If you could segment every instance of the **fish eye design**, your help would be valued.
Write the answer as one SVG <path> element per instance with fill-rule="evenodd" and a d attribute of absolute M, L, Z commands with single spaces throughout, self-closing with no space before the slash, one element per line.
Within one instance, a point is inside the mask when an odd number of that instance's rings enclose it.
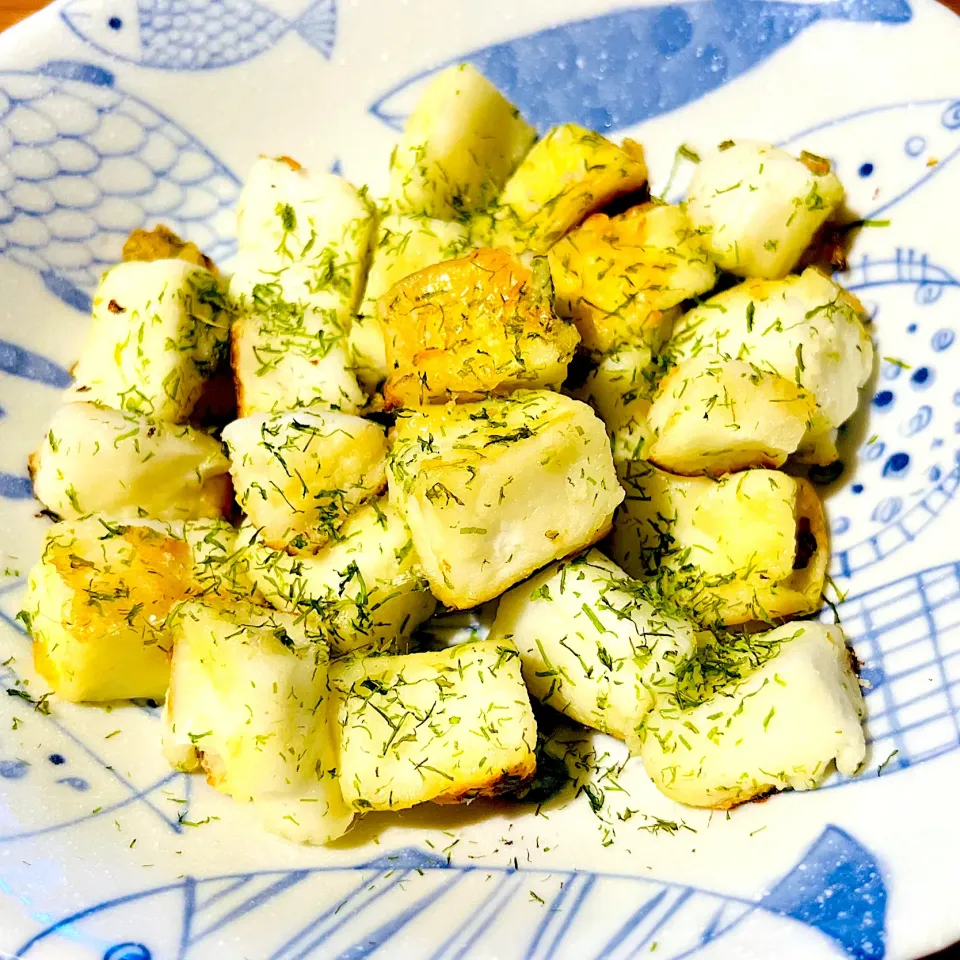
<path fill-rule="evenodd" d="M 117 16 L 112 16 L 107 21 L 108 25 L 112 30 L 117 31 L 121 29 L 123 25 L 123 19 Z"/>

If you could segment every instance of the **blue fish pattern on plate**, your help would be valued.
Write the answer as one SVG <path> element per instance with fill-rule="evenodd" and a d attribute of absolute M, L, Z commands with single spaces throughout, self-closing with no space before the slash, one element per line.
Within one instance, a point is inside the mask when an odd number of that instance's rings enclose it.
<path fill-rule="evenodd" d="M 50 291 L 73 308 L 89 312 L 92 292 L 103 269 L 119 260 L 123 241 L 132 229 L 163 222 L 219 260 L 231 254 L 234 244 L 233 206 L 241 188 L 235 176 L 197 140 L 145 102 L 116 88 L 113 75 L 100 67 L 58 60 L 32 72 L 0 71 L 0 254 L 38 273 Z"/>
<path fill-rule="evenodd" d="M 223 938 L 254 943 L 277 960 L 307 957 L 369 958 L 414 955 L 404 946 L 431 938 L 432 960 L 483 958 L 502 951 L 505 929 L 517 958 L 623 958 L 647 955 L 725 960 L 744 942 L 775 955 L 783 940 L 812 944 L 811 953 L 879 960 L 885 956 L 886 881 L 874 855 L 843 830 L 828 826 L 792 869 L 763 896 L 749 899 L 649 878 L 578 871 L 460 865 L 412 848 L 349 867 L 265 871 L 178 881 L 104 902 L 55 923 L 22 945 L 19 956 L 50 955 L 63 936 L 97 960 L 189 960 L 217 955 Z M 231 253 L 237 178 L 203 146 L 147 104 L 118 90 L 109 71 L 83 64 L 56 63 L 33 73 L 0 71 L 0 253 L 36 272 L 61 300 L 85 312 L 100 269 L 115 261 L 128 229 L 162 219 L 220 259 Z M 600 130 L 622 129 L 685 105 L 748 71 L 821 20 L 903 23 L 912 15 L 905 0 L 841 0 L 820 5 L 743 0 L 719 0 L 626 10 L 553 28 L 456 57 L 473 63 L 511 96 L 541 131 L 569 119 Z M 922 254 L 904 251 L 855 263 L 845 281 L 881 315 L 897 316 L 896 297 L 914 298 L 916 353 L 909 368 L 884 365 L 870 407 L 882 453 L 858 467 L 857 511 L 835 517 L 839 573 L 853 575 L 915 537 L 953 497 L 960 468 L 945 429 L 960 396 L 940 397 L 948 377 L 941 355 L 954 347 L 954 276 Z M 906 768 L 960 747 L 952 663 L 960 654 L 960 564 L 946 564 L 848 599 L 839 608 L 868 680 L 869 776 Z M 59 13 L 77 35 L 111 57 L 155 69 L 204 70 L 228 67 L 260 55 L 293 31 L 328 58 L 337 34 L 335 0 L 316 0 L 296 19 L 244 0 L 72 0 Z M 19 753 L 9 734 L 0 740 L 0 842 L 15 843 L 75 826 L 129 805 L 178 832 L 183 828 L 160 794 L 169 790 L 189 800 L 190 777 L 128 778 L 117 774 L 101 744 L 71 731 L 71 722 L 39 713 L 4 692 L 24 689 L 13 668 L 0 668 L 0 695 L 26 713 L 31 752 Z M 864 197 L 861 212 L 874 217 L 910 196 L 960 153 L 960 110 L 954 100 L 864 110 L 803 132 L 804 144 L 838 160 L 841 177 Z M 0 341 L 0 372 L 62 389 L 70 374 L 38 355 Z M 394 88 L 371 108 L 378 117 L 398 126 L 432 69 Z M 876 138 L 856 133 L 880 129 L 882 147 L 917 161 L 909 171 L 896 167 L 902 183 L 887 185 L 888 165 Z M 26 495 L 26 478 L 0 474 L 0 496 Z M 56 820 L 35 797 L 59 792 Z M 117 155 L 103 148 L 111 141 L 125 145 Z"/>
<path fill-rule="evenodd" d="M 941 175 L 960 154 L 960 97 L 913 101 L 872 107 L 832 119 L 797 133 L 780 145 L 795 151 L 807 149 L 830 159 L 845 188 L 847 205 L 860 216 L 874 218 L 884 215 L 932 179 Z"/>
<path fill-rule="evenodd" d="M 830 785 L 860 781 L 911 767 L 960 748 L 960 563 L 954 562 L 918 572 L 844 601 L 838 608 L 841 622 L 861 665 L 861 677 L 868 685 L 864 692 L 867 709 L 866 730 L 869 748 L 866 766 L 853 781 L 835 775 Z M 828 611 L 823 619 L 833 620 Z"/>
<path fill-rule="evenodd" d="M 812 24 L 829 19 L 900 24 L 910 20 L 911 10 L 905 0 L 840 0 L 819 4 L 796 4 L 771 0 L 699 0 L 695 2 L 628 9 L 560 25 L 463 54 L 397 84 L 370 107 L 372 114 L 400 130 L 425 81 L 451 63 L 469 62 L 494 83 L 541 133 L 557 124 L 571 121 L 601 132 L 629 127 L 694 101 L 755 67 Z"/>
<path fill-rule="evenodd" d="M 68 371 L 47 358 L 8 341 L 0 339 L 0 373 L 35 382 L 61 390 L 65 389 L 70 383 L 72 379 Z M 32 495 L 32 483 L 28 476 L 0 471 L 0 498 L 13 499 L 30 499 Z M 0 409 L 0 420 L 5 416 L 6 411 Z"/>
<path fill-rule="evenodd" d="M 294 32 L 328 60 L 335 45 L 337 22 L 336 0 L 313 0 L 297 18 L 287 19 L 253 0 L 88 0 L 72 0 L 61 8 L 60 15 L 73 32 L 102 52 L 119 59 L 147 67 L 183 71 L 217 69 L 245 62 L 269 50 L 288 33 Z"/>
<path fill-rule="evenodd" d="M 65 937 L 97 960 L 198 960 L 220 954 L 226 945 L 243 943 L 244 932 L 257 930 L 258 955 L 273 959 L 429 957 L 433 960 L 477 960 L 493 956 L 548 960 L 634 957 L 651 951 L 668 960 L 691 956 L 719 960 L 730 955 L 726 935 L 747 929 L 772 951 L 784 936 L 860 960 L 881 960 L 885 955 L 886 884 L 875 857 L 845 831 L 829 825 L 790 871 L 761 898 L 750 900 L 648 878 L 578 871 L 457 865 L 433 854 L 408 847 L 355 866 L 260 872 L 199 879 L 190 876 L 176 883 L 123 896 L 65 918 L 25 943 L 17 954 L 26 960 Z M 163 919 L 149 941 L 142 940 L 144 915 Z M 269 922 L 280 915 L 288 919 L 283 923 Z"/>
<path fill-rule="evenodd" d="M 861 299 L 873 318 L 880 341 L 879 372 L 871 394 L 865 391 L 861 412 L 847 428 L 857 449 L 851 451 L 852 476 L 842 491 L 828 499 L 833 554 L 831 574 L 836 578 L 850 577 L 885 558 L 920 535 L 952 500 L 960 483 L 960 447 L 956 427 L 960 404 L 960 392 L 951 371 L 956 362 L 960 284 L 953 275 L 922 252 L 900 247 L 890 256 L 861 255 L 836 279 Z"/>

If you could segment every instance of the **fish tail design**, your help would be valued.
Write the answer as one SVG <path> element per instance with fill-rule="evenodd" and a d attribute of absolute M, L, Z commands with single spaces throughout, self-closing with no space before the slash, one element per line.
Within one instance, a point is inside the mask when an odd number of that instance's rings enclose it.
<path fill-rule="evenodd" d="M 821 16 L 825 19 L 839 19 L 857 22 L 872 22 L 903 23 L 911 20 L 912 12 L 907 0 L 837 0 L 823 5 Z"/>
<path fill-rule="evenodd" d="M 798 920 L 819 930 L 840 945 L 849 956 L 858 960 L 881 960 L 885 955 L 885 925 L 887 893 L 881 870 L 873 854 L 840 828 L 831 825 L 826 828 L 789 873 L 761 899 L 760 906 L 769 911 Z"/>
<path fill-rule="evenodd" d="M 314 0 L 293 23 L 291 28 L 325 58 L 330 59 L 336 41 L 337 19 L 336 0 Z"/>
<path fill-rule="evenodd" d="M 68 80 L 74 80 L 99 86 L 113 87 L 115 80 L 114 74 L 104 68 L 80 61 L 64 60 L 53 60 L 38 68 L 37 72 L 45 76 Z"/>
<path fill-rule="evenodd" d="M 904 512 L 878 532 L 848 548 L 836 552 L 831 563 L 831 575 L 835 578 L 848 578 L 868 567 L 883 560 L 899 548 L 914 541 L 922 531 L 934 521 L 942 511 L 953 499 L 960 487 L 960 464 L 945 475 L 926 493 Z"/>
<path fill-rule="evenodd" d="M 92 309 L 92 299 L 90 295 L 62 276 L 52 271 L 42 271 L 40 275 L 46 288 L 64 303 L 85 314 L 89 314 Z"/>

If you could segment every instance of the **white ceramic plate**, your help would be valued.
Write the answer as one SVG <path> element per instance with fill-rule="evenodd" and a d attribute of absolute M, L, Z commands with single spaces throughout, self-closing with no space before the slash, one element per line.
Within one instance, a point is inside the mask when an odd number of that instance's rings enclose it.
<path fill-rule="evenodd" d="M 47 715 L 13 694 L 0 700 L 0 950 L 32 960 L 181 960 L 185 958 L 577 958 L 914 958 L 960 936 L 956 894 L 960 848 L 955 799 L 960 785 L 960 512 L 953 501 L 960 477 L 960 243 L 960 21 L 930 0 L 840 0 L 814 5 L 758 0 L 698 0 L 664 7 L 613 0 L 275 0 L 67 0 L 0 37 L 0 498 L 2 688 L 45 692 L 31 670 L 29 644 L 15 621 L 24 573 L 35 559 L 45 522 L 30 499 L 24 464 L 55 408 L 84 331 L 90 292 L 131 228 L 161 218 L 221 259 L 232 252 L 232 205 L 247 169 L 259 152 L 293 155 L 309 167 L 340 169 L 353 180 L 381 187 L 395 131 L 425 76 L 447 62 L 471 59 L 542 129 L 565 119 L 641 139 L 661 185 L 680 142 L 703 147 L 739 135 L 797 144 L 833 159 L 858 214 L 891 219 L 890 227 L 862 231 L 845 281 L 873 311 L 880 354 L 908 365 L 882 361 L 849 446 L 848 471 L 828 501 L 841 614 L 868 678 L 870 757 L 862 776 L 813 793 L 781 795 L 724 816 L 678 808 L 651 788 L 637 762 L 604 779 L 623 754 L 613 741 L 596 739 L 603 803 L 595 813 L 586 798 L 541 811 L 484 804 L 369 817 L 333 849 L 297 848 L 262 832 L 250 815 L 192 778 L 170 772 L 159 753 L 157 711 L 146 707 L 86 708 L 53 702 Z"/>

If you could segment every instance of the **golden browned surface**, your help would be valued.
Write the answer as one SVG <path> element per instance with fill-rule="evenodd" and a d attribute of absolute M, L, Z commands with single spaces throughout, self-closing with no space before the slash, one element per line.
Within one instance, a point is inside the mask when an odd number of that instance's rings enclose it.
<path fill-rule="evenodd" d="M 490 394 L 508 393 L 520 387 L 560 386 L 579 339 L 573 324 L 555 317 L 550 301 L 548 280 L 539 278 L 504 250 L 479 249 L 465 257 L 429 267 L 400 281 L 378 300 L 378 313 L 386 332 L 387 379 L 384 391 L 387 407 L 408 407 L 452 400 L 474 400 Z"/>
<path fill-rule="evenodd" d="M 195 243 L 183 241 L 176 233 L 161 224 L 149 231 L 139 228 L 131 232 L 122 249 L 122 260 L 127 261 L 143 261 L 147 262 L 162 259 L 179 259 L 205 268 L 215 274 L 219 272 L 214 261 L 203 253 Z"/>
<path fill-rule="evenodd" d="M 242 418 L 245 414 L 246 406 L 244 396 L 243 381 L 240 371 L 239 359 L 240 355 L 242 335 L 242 326 L 245 321 L 243 317 L 237 317 L 231 327 L 231 335 L 230 339 L 231 347 L 231 380 L 237 413 Z"/>
<path fill-rule="evenodd" d="M 69 546 L 54 547 L 48 558 L 71 593 L 68 615 L 70 636 L 77 642 L 109 646 L 111 638 L 137 630 L 162 650 L 169 642 L 165 632 L 166 619 L 174 604 L 186 596 L 190 580 L 191 568 L 190 550 L 186 543 L 147 527 L 130 527 L 122 535 L 130 546 L 123 551 L 123 562 L 99 569 L 75 554 Z M 45 644 L 35 643 L 33 648 L 35 668 L 56 690 L 61 686 L 61 667 Z"/>
<path fill-rule="evenodd" d="M 131 545 L 123 566 L 112 566 L 99 571 L 78 558 L 71 552 L 57 551 L 51 559 L 56 569 L 73 593 L 70 614 L 72 635 L 79 640 L 96 640 L 116 629 L 129 628 L 132 623 L 141 623 L 145 632 L 161 628 L 174 603 L 185 596 L 190 575 L 190 551 L 185 541 L 173 538 L 146 527 L 130 527 L 122 535 Z"/>
<path fill-rule="evenodd" d="M 588 215 L 618 198 L 641 190 L 647 181 L 647 170 L 641 145 L 627 138 L 620 147 L 596 132 L 568 123 L 554 128 L 536 143 L 504 186 L 491 227 L 491 245 L 517 251 L 531 250 L 536 253 L 544 253 L 559 239 Z"/>
<path fill-rule="evenodd" d="M 797 522 L 793 573 L 778 584 L 771 581 L 756 583 L 748 590 L 738 590 L 735 583 L 718 585 L 716 595 L 723 601 L 722 623 L 727 626 L 760 622 L 784 621 L 808 615 L 819 610 L 823 602 L 823 593 L 829 558 L 829 536 L 823 505 L 814 487 L 808 480 L 797 478 L 796 518 Z M 749 538 L 750 532 L 747 528 L 743 535 Z"/>
<path fill-rule="evenodd" d="M 641 205 L 613 218 L 601 213 L 591 216 L 579 227 L 559 241 L 549 252 L 559 311 L 572 317 L 576 323 L 586 347 L 603 352 L 628 336 L 657 347 L 668 332 L 666 319 L 659 305 L 658 293 L 670 283 L 670 264 L 660 261 L 655 269 L 646 265 L 647 213 L 651 205 Z"/>

